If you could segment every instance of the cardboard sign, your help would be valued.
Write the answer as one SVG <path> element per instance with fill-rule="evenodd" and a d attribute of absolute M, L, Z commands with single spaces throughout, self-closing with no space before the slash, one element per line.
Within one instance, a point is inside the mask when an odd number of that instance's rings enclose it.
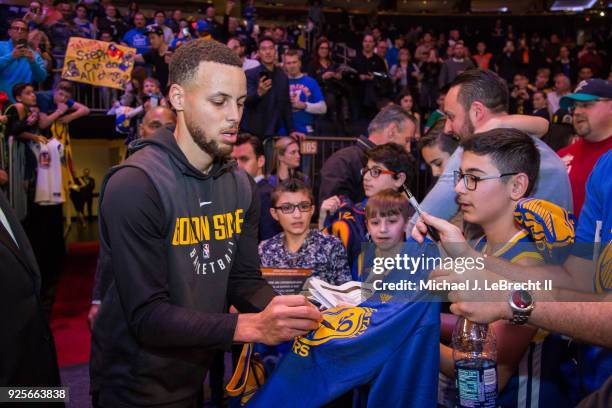
<path fill-rule="evenodd" d="M 303 155 L 316 155 L 317 153 L 318 148 L 317 141 L 315 140 L 303 140 L 300 144 L 300 153 Z"/>
<path fill-rule="evenodd" d="M 263 276 L 268 282 L 279 294 L 284 295 L 298 294 L 300 293 L 305 282 L 312 274 L 312 269 L 268 268 L 262 267 L 261 270 Z"/>
<path fill-rule="evenodd" d="M 136 54 L 136 49 L 112 43 L 76 37 L 70 37 L 63 65 L 62 78 L 67 80 L 85 83 L 98 86 L 120 89 L 125 89 L 125 85 L 129 82 L 134 64 L 134 58 Z"/>

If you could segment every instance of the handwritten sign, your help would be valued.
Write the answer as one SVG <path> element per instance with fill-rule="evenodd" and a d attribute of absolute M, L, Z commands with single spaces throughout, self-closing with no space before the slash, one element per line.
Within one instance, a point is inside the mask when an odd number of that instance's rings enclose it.
<path fill-rule="evenodd" d="M 134 65 L 135 49 L 108 42 L 94 40 L 76 37 L 70 37 L 63 66 L 62 78 L 67 80 L 86 83 L 96 86 L 109 87 L 123 90 L 131 77 L 131 73 Z"/>

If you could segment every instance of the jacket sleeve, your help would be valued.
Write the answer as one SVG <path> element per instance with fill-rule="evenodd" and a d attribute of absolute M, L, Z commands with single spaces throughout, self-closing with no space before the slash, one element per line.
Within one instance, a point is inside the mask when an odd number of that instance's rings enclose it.
<path fill-rule="evenodd" d="M 8 50 L 8 48 L 3 47 L 0 51 L 1 54 L 2 52 L 2 55 L 0 55 L 0 71 L 1 71 L 7 68 L 10 64 L 13 59 L 12 54 L 12 50 Z"/>
<path fill-rule="evenodd" d="M 30 63 L 30 67 L 32 71 L 32 80 L 36 82 L 41 82 L 45 80 L 47 76 L 47 72 L 44 61 L 39 53 L 35 52 L 34 54 L 35 58 L 33 62 Z"/>
<path fill-rule="evenodd" d="M 233 305 L 241 312 L 257 312 L 265 308 L 274 296 L 275 292 L 262 276 L 260 269 L 260 260 L 258 250 L 258 231 L 260 207 L 260 203 L 256 193 L 254 184 L 251 180 L 251 203 L 246 215 L 241 234 L 237 244 L 237 250 L 229 277 L 228 288 L 228 302 Z"/>
<path fill-rule="evenodd" d="M 319 205 L 326 199 L 335 195 L 345 195 L 352 198 L 359 195 L 358 192 L 361 188 L 361 178 L 355 179 L 355 166 L 361 167 L 361 162 L 357 163 L 353 163 L 355 158 L 352 154 L 350 157 L 342 153 L 346 152 L 339 151 L 325 162 L 321 170 L 321 178 L 319 194 Z"/>
<path fill-rule="evenodd" d="M 257 91 L 259 83 L 259 73 L 260 67 L 256 67 L 246 71 L 247 87 L 247 97 L 245 100 L 245 105 L 251 107 L 255 106 L 260 102 L 261 98 L 258 94 Z"/>
<path fill-rule="evenodd" d="M 293 124 L 292 107 L 291 103 L 289 99 L 289 83 L 287 77 L 283 76 L 282 88 L 277 91 L 280 92 L 279 99 L 280 104 L 279 108 L 284 126 L 288 134 L 296 130 L 295 129 Z"/>
<path fill-rule="evenodd" d="M 170 348 L 180 347 L 229 349 L 232 343 L 238 315 L 218 313 L 204 313 L 171 304 L 168 284 L 169 266 L 167 261 L 163 227 L 160 221 L 165 218 L 159 195 L 146 174 L 139 169 L 127 167 L 120 170 L 111 177 L 106 187 L 101 207 L 101 234 L 111 248 L 113 277 L 126 322 L 130 331 L 140 344 L 153 347 Z"/>
<path fill-rule="evenodd" d="M 459 146 L 449 159 L 444 172 L 422 202 L 421 206 L 425 212 L 435 216 L 449 221 L 458 211 L 458 206 L 455 200 L 456 196 L 454 189 L 454 177 L 453 172 L 459 170 L 463 150 Z M 411 231 L 418 218 L 418 214 L 415 214 L 411 219 L 408 231 Z"/>

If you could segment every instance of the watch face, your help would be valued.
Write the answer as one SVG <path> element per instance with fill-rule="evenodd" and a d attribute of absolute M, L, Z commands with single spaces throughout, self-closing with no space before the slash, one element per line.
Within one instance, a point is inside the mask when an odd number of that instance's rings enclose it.
<path fill-rule="evenodd" d="M 527 308 L 531 305 L 533 301 L 531 296 L 529 292 L 527 291 L 521 290 L 517 290 L 512 293 L 512 301 L 516 307 L 523 309 Z"/>

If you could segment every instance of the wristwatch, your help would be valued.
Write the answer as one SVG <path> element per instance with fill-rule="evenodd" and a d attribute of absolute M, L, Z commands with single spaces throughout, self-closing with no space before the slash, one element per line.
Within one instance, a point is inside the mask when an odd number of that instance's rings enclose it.
<path fill-rule="evenodd" d="M 508 302 L 513 314 L 512 319 L 509 321 L 513 324 L 517 325 L 521 325 L 526 324 L 528 320 L 531 313 L 535 307 L 535 303 L 531 295 L 528 291 L 524 290 L 513 290 L 510 294 Z"/>

